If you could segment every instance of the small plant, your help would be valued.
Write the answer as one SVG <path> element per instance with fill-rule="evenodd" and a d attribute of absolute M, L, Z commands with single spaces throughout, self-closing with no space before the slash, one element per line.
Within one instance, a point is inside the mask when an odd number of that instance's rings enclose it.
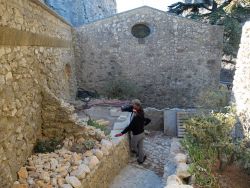
<path fill-rule="evenodd" d="M 139 90 L 137 86 L 133 83 L 127 80 L 121 79 L 117 79 L 115 80 L 110 81 L 112 82 L 107 83 L 105 87 L 104 88 L 104 92 L 107 97 L 112 98 L 124 99 L 136 97 L 139 92 Z"/>
<path fill-rule="evenodd" d="M 53 152 L 57 149 L 58 149 L 62 148 L 63 144 L 61 139 L 60 139 L 52 138 L 54 139 L 46 140 L 38 140 L 34 148 L 34 152 L 37 153 L 46 153 Z"/>
<path fill-rule="evenodd" d="M 89 119 L 87 122 L 88 125 L 91 126 L 95 127 L 96 129 L 100 129 L 101 131 L 105 131 L 104 132 L 107 136 L 108 132 L 107 127 L 96 122 L 95 120 Z"/>
<path fill-rule="evenodd" d="M 89 150 L 93 149 L 95 145 L 95 141 L 91 140 L 85 140 L 83 143 L 84 147 L 88 150 Z"/>
<path fill-rule="evenodd" d="M 93 149 L 95 145 L 95 141 L 93 140 L 85 140 L 81 143 L 74 143 L 70 149 L 70 151 L 78 153 L 83 153 L 87 151 L 88 150 L 89 150 Z"/>

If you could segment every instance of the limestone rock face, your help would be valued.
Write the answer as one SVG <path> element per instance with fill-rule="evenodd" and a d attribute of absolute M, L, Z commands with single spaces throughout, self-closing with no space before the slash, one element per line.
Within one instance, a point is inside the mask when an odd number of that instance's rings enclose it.
<path fill-rule="evenodd" d="M 249 96 L 250 90 L 250 63 L 249 65 L 250 59 L 250 21 L 249 21 L 245 23 L 245 24 L 242 31 L 242 35 L 240 47 L 237 58 L 236 68 L 233 85 L 233 98 L 234 96 L 237 112 L 237 114 L 239 118 L 241 125 L 237 126 L 235 132 L 235 136 L 238 137 L 245 137 L 250 138 L 250 94 Z"/>
<path fill-rule="evenodd" d="M 86 0 L 74 0 L 76 1 L 68 0 L 60 0 L 62 1 L 54 0 L 44 0 L 45 3 L 63 17 L 74 26 L 79 26 L 83 24 L 95 21 L 112 15 L 116 13 L 116 4 L 115 0 L 90 0 L 92 1 Z"/>

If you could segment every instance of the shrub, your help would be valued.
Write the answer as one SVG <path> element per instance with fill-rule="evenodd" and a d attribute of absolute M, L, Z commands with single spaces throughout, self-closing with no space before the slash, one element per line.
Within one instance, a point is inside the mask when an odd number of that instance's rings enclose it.
<path fill-rule="evenodd" d="M 193 163 L 190 168 L 190 172 L 195 175 L 197 184 L 202 187 L 217 187 L 217 181 L 215 177 L 212 172 L 212 170 L 215 166 L 214 165 L 218 161 L 218 169 L 223 171 L 223 167 L 231 161 L 235 153 L 233 140 L 231 136 L 232 129 L 236 121 L 235 114 L 229 111 L 228 113 L 223 113 L 219 112 L 215 113 L 213 112 L 209 114 L 205 115 L 201 115 L 188 119 L 184 124 L 186 128 L 186 134 L 182 142 L 182 144 L 189 154 Z"/>
<path fill-rule="evenodd" d="M 58 149 L 62 148 L 63 144 L 61 139 L 53 138 L 54 139 L 46 140 L 38 140 L 34 148 L 34 152 L 37 153 L 44 153 L 53 152 L 57 149 Z"/>
<path fill-rule="evenodd" d="M 230 93 L 226 87 L 222 87 L 222 85 L 218 90 L 214 91 L 207 91 L 201 92 L 201 93 L 198 98 L 199 100 L 199 102 L 202 107 L 214 109 L 218 111 L 219 111 L 225 107 L 226 106 L 228 106 L 229 101 L 230 97 Z"/>

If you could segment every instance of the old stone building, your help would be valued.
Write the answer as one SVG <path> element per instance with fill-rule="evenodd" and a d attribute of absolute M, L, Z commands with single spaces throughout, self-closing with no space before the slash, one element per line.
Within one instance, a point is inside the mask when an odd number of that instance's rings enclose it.
<path fill-rule="evenodd" d="M 217 87 L 219 82 L 223 29 L 222 27 L 199 23 L 185 18 L 172 15 L 149 7 L 143 7 L 118 14 L 112 17 L 104 19 L 88 24 L 76 29 L 74 40 L 77 72 L 78 87 L 96 91 L 101 93 L 105 90 L 104 86 L 117 79 L 122 79 L 137 85 L 139 91 L 137 96 L 143 100 L 145 104 L 158 107 L 193 107 L 197 105 L 197 97 L 201 91 L 207 90 Z"/>

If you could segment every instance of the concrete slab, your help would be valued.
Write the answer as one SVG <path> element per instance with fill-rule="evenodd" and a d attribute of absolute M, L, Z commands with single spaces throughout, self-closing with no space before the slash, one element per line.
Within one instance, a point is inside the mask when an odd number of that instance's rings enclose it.
<path fill-rule="evenodd" d="M 177 109 L 168 109 L 170 110 L 165 110 L 164 113 L 164 133 L 169 136 L 177 136 L 177 130 L 176 117 L 176 113 Z"/>
<path fill-rule="evenodd" d="M 123 122 L 115 122 L 113 128 L 113 130 L 122 130 L 126 128 L 129 124 L 129 122 L 125 121 Z"/>
<path fill-rule="evenodd" d="M 122 122 L 128 120 L 128 116 L 124 115 L 120 115 L 117 119 L 116 121 L 118 122 Z"/>
<path fill-rule="evenodd" d="M 110 116 L 114 117 L 118 117 L 118 116 L 122 115 L 121 109 L 119 108 L 111 108 L 110 111 Z"/>

